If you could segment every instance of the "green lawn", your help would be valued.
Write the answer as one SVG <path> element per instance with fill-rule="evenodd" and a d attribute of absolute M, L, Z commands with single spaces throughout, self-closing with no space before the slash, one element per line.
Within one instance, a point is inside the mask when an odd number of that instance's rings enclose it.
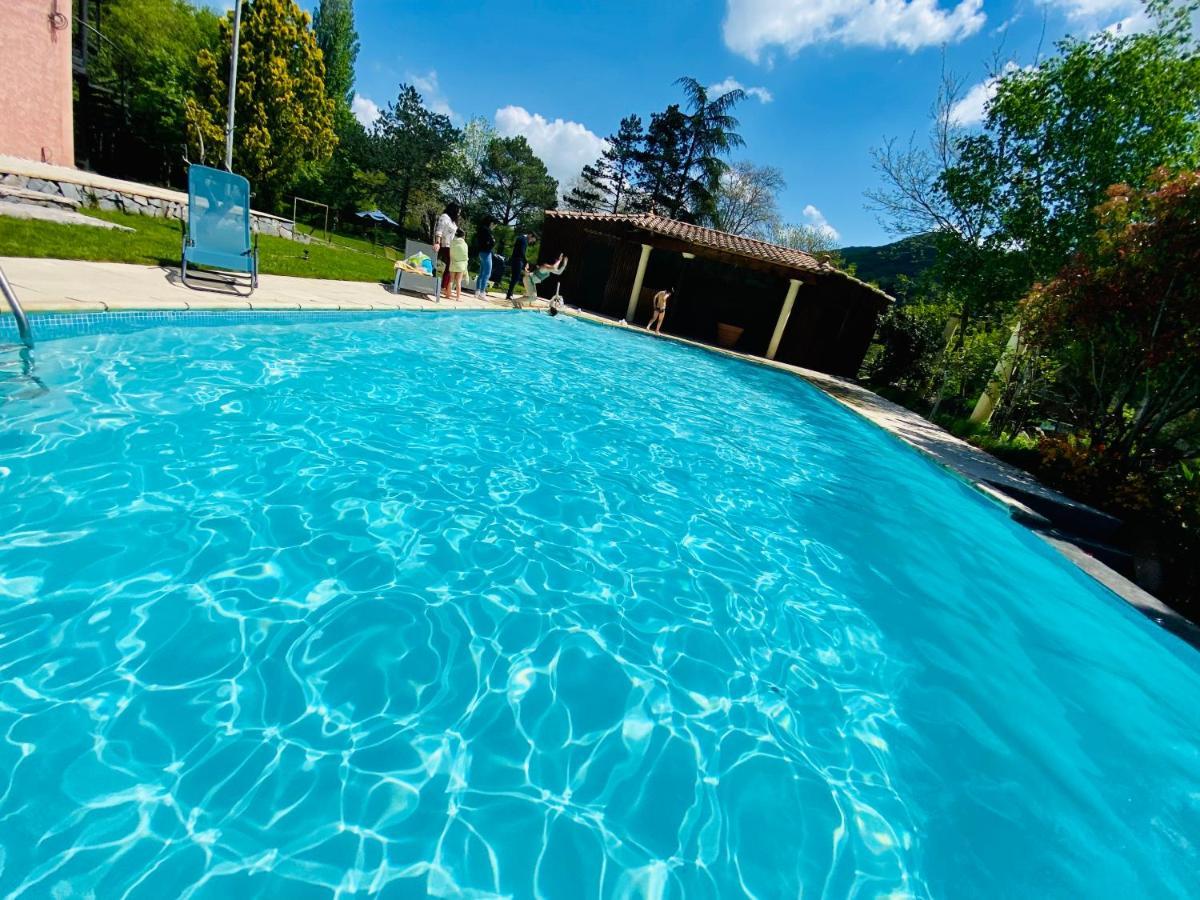
<path fill-rule="evenodd" d="M 18 256 L 119 262 L 149 265 L 179 265 L 181 245 L 181 223 L 175 220 L 88 209 L 88 215 L 133 228 L 133 233 L 82 226 L 0 217 L 0 256 Z M 316 244 L 307 245 L 276 237 L 261 236 L 259 240 L 260 273 L 318 278 L 390 283 L 393 276 L 392 262 L 382 256 Z"/>
<path fill-rule="evenodd" d="M 330 241 L 333 245 L 359 251 L 367 254 L 384 257 L 391 253 L 393 259 L 403 255 L 403 240 L 401 240 L 399 248 L 389 244 L 385 245 L 382 241 L 375 245 L 368 239 L 332 233 L 329 234 Z"/>

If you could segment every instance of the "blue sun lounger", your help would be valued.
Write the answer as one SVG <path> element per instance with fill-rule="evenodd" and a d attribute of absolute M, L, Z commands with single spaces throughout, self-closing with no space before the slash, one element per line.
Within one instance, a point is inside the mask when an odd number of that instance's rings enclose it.
<path fill-rule="evenodd" d="M 188 283 L 189 265 L 199 265 L 232 273 L 248 275 L 251 289 L 258 287 L 257 235 L 252 238 L 249 183 L 244 177 L 221 170 L 199 165 L 191 165 L 188 174 L 188 217 L 184 232 L 181 265 L 181 276 L 184 283 Z M 237 284 L 244 283 L 235 277 L 231 279 L 205 279 Z"/>

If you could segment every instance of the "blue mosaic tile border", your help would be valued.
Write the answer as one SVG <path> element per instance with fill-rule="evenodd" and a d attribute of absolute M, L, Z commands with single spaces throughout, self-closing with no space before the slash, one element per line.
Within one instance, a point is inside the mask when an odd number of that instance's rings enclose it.
<path fill-rule="evenodd" d="M 35 343 L 47 340 L 93 334 L 126 333 L 169 325 L 192 327 L 216 327 L 261 322 L 286 325 L 325 320 L 350 321 L 435 314 L 467 315 L 476 313 L 487 314 L 491 310 L 425 310 L 203 310 L 159 310 L 70 313 L 48 312 L 27 314 Z M 19 338 L 14 317 L 0 313 L 0 343 L 17 343 Z"/>

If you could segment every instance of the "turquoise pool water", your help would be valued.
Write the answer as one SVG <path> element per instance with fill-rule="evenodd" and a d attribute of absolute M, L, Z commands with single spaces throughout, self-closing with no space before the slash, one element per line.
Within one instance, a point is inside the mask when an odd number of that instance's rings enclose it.
<path fill-rule="evenodd" d="M 1101 590 L 972 490 L 797 380 L 779 373 L 609 328 L 531 314 L 485 314 L 162 327 L 42 341 L 34 356 L 45 394 L 5 381 L 0 402 L 0 895 L 27 897 L 462 896 L 567 897 L 1161 897 L 1194 894 L 1200 865 L 1200 672 L 1196 654 Z"/>

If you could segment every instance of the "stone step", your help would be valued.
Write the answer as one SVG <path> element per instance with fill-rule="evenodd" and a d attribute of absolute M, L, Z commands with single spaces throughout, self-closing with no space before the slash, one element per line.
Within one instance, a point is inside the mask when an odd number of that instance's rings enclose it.
<path fill-rule="evenodd" d="M 18 187 L 0 184 L 0 201 L 36 205 L 59 209 L 77 210 L 81 204 L 79 199 L 61 194 L 46 192 L 34 189 Z"/>
<path fill-rule="evenodd" d="M 1079 503 L 1057 498 L 1052 495 L 1024 490 L 1014 485 L 988 480 L 991 487 L 1015 499 L 1050 521 L 1055 527 L 1068 533 L 1101 543 L 1109 543 L 1114 540 L 1122 524 L 1121 520 L 1111 515 Z"/>

